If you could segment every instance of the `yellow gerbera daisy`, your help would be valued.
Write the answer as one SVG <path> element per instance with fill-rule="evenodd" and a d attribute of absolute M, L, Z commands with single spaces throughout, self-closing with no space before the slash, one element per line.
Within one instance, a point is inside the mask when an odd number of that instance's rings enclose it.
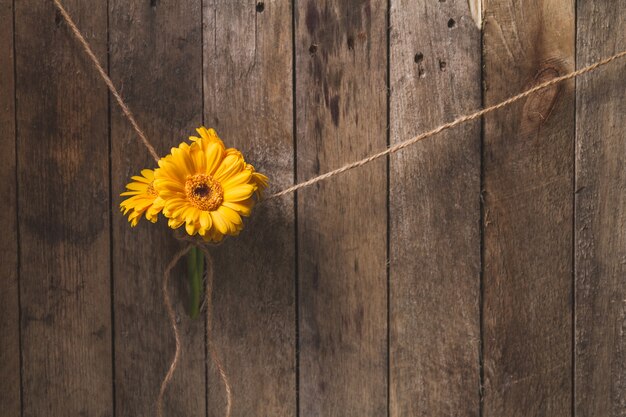
<path fill-rule="evenodd" d="M 126 185 L 127 191 L 122 193 L 121 196 L 132 196 L 120 203 L 120 208 L 124 215 L 128 214 L 128 219 L 132 227 L 136 226 L 143 215 L 154 224 L 157 220 L 158 215 L 164 207 L 164 202 L 159 196 L 153 185 L 154 177 L 154 171 L 149 169 L 145 169 L 141 171 L 141 175 L 132 177 L 133 182 Z"/>
<path fill-rule="evenodd" d="M 191 137 L 192 144 L 182 143 L 178 148 L 172 148 L 171 154 L 159 161 L 159 168 L 155 174 L 154 186 L 164 203 L 163 212 L 169 219 L 168 225 L 174 229 L 184 225 L 187 232 L 191 236 L 198 234 L 208 241 L 221 241 L 225 235 L 237 235 L 243 228 L 242 216 L 249 216 L 255 203 L 254 193 L 267 186 L 267 177 L 260 174 L 254 176 L 254 168 L 248 165 L 239 151 L 226 148 L 213 129 L 199 128 L 200 137 Z"/>

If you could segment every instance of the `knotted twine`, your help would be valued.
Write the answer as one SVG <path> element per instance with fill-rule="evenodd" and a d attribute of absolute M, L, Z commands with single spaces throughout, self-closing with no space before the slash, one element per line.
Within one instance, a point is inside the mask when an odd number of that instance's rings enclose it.
<path fill-rule="evenodd" d="M 359 160 L 346 164 L 338 168 L 281 190 L 264 199 L 268 200 L 294 193 L 298 190 L 365 165 L 378 159 L 397 152 L 420 141 L 467 122 L 478 119 L 485 115 L 505 107 L 549 87 L 594 71 L 601 67 L 626 56 L 626 49 L 609 57 L 582 68 L 539 84 L 529 89 L 496 104 L 459 117 L 450 122 L 446 123 Z M 218 370 L 226 391 L 227 398 L 226 417 L 230 417 L 232 405 L 232 392 L 227 376 L 217 354 L 211 344 L 210 336 L 211 318 L 211 299 L 213 279 L 213 267 L 211 255 L 206 246 L 196 241 L 178 238 L 178 239 L 192 242 L 175 254 L 165 269 L 162 288 L 164 300 L 176 342 L 176 347 L 174 356 L 165 378 L 162 382 L 157 403 L 157 417 L 163 417 L 163 398 L 167 387 L 175 371 L 181 356 L 181 341 L 174 310 L 170 298 L 167 286 L 172 269 L 193 246 L 197 246 L 205 255 L 207 268 L 205 295 L 206 321 L 206 335 L 211 357 Z M 98 72 L 143 144 L 158 164 L 159 157 L 154 147 L 138 124 L 133 114 L 126 104 L 89 45 L 59 0 L 52 1 Z"/>
<path fill-rule="evenodd" d="M 226 416 L 230 417 L 232 405 L 232 393 L 229 381 L 223 366 L 213 346 L 211 336 L 212 312 L 213 266 L 211 255 L 206 246 L 197 242 L 192 242 L 176 253 L 170 261 L 165 270 L 162 285 L 163 296 L 165 305 L 173 332 L 175 337 L 175 353 L 167 373 L 162 382 L 157 401 L 157 417 L 163 417 L 163 401 L 165 392 L 172 378 L 180 359 L 182 350 L 180 336 L 176 320 L 176 315 L 172 304 L 169 295 L 168 285 L 171 271 L 182 258 L 188 253 L 191 248 L 195 246 L 202 251 L 205 256 L 206 261 L 205 282 L 205 309 L 206 315 L 205 326 L 205 339 L 207 343 L 210 355 L 214 364 L 217 368 L 223 383 L 226 393 L 227 400 L 226 409 Z M 178 240 L 188 240 L 183 237 Z"/>

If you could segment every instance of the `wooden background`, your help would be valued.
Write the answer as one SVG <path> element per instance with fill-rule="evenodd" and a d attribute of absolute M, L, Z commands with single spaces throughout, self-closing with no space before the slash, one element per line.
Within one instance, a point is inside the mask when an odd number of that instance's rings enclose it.
<path fill-rule="evenodd" d="M 344 175 L 258 207 L 242 235 L 215 250 L 214 338 L 234 387 L 233 416 L 308 417 L 578 416 L 623 417 L 626 411 L 626 64 L 622 61 L 580 79 L 556 86 L 517 104 Z M 204 124 L 216 128 L 228 145 L 239 147 L 271 179 L 273 191 L 340 166 L 485 105 L 490 105 L 533 85 L 626 49 L 626 6 L 621 0 L 483 0 L 483 30 L 477 28 L 465 0 L 184 0 L 67 0 L 63 1 L 161 154 Z M 0 211 L 0 415 L 5 416 L 153 416 L 159 385 L 173 354 L 174 344 L 159 289 L 164 266 L 179 246 L 163 222 L 131 228 L 119 211 L 120 193 L 131 175 L 153 164 L 50 0 L 0 0 L 0 195 L 6 204 Z M 183 335 L 184 357 L 166 397 L 167 416 L 223 416 L 224 390 L 207 356 L 202 319 L 190 322 L 184 314 L 184 270 L 180 268 L 172 283 Z"/>

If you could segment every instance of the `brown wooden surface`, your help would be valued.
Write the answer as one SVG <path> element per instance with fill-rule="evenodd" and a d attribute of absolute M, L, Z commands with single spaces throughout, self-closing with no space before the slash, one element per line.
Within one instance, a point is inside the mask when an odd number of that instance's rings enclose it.
<path fill-rule="evenodd" d="M 1 0 L 0 5 L 0 148 L 0 195 L 4 196 L 4 208 L 0 212 L 0 282 L 0 362 L 0 407 L 7 415 L 15 416 L 20 414 L 20 344 L 18 266 L 18 250 L 16 190 L 17 183 L 16 174 L 15 100 L 13 25 L 13 1 Z"/>
<path fill-rule="evenodd" d="M 240 239 L 230 239 L 214 251 L 215 269 L 213 342 L 229 376 L 234 394 L 233 416 L 270 416 L 283 417 L 296 415 L 295 302 L 295 253 L 294 196 L 262 203 L 256 209 Z M 210 1 L 204 3 L 204 108 L 206 125 L 214 127 L 227 145 L 237 147 L 255 167 L 268 174 L 273 188 L 283 188 L 293 183 L 294 169 L 292 93 L 292 43 L 291 5 L 287 2 L 266 2 L 261 6 L 249 1 Z M 225 394 L 217 372 L 211 361 L 208 371 L 208 390 L 209 416 L 224 417 Z"/>
<path fill-rule="evenodd" d="M 576 100 L 576 196 L 575 253 L 576 257 L 575 296 L 575 412 L 578 417 L 604 416 L 613 417 L 626 415 L 626 326 L 626 123 L 624 118 L 626 114 L 626 62 L 621 62 L 588 77 L 578 80 Z M 626 8 L 613 8 L 610 2 L 598 2 L 580 0 L 577 9 L 577 66 L 582 67 L 590 64 L 601 57 L 610 55 L 626 49 Z"/>
<path fill-rule="evenodd" d="M 626 412 L 625 298 L 626 192 L 624 128 L 626 64 L 622 61 L 579 79 L 547 90 L 475 123 L 467 124 L 359 169 L 257 207 L 241 235 L 214 249 L 215 276 L 213 341 L 230 377 L 234 396 L 233 417 L 456 416 L 622 417 Z M 158 0 L 93 2 L 63 0 L 161 155 L 186 138 L 201 124 L 216 128 L 227 145 L 239 147 L 257 168 L 271 177 L 271 193 L 379 150 L 484 105 L 492 104 L 552 77 L 580 67 L 626 48 L 626 10 L 620 2 L 553 0 L 484 0 L 484 32 L 476 28 L 467 1 L 275 0 L 194 0 L 183 4 Z M 131 229 L 118 208 L 126 181 L 142 168 L 155 166 L 51 2 L 0 0 L 0 194 L 7 203 L 0 214 L 0 416 L 154 416 L 159 386 L 175 350 L 160 291 L 163 268 L 180 246 L 163 220 Z M 185 269 L 179 266 L 172 275 L 171 289 L 183 340 L 183 359 L 165 398 L 165 416 L 224 416 L 225 395 L 215 368 L 208 359 L 203 319 L 187 319 Z"/>
<path fill-rule="evenodd" d="M 484 416 L 527 416 L 532 415 L 567 416 L 571 415 L 572 387 L 572 276 L 574 140 L 574 82 L 568 82 L 544 91 L 495 114 L 486 117 L 484 123 L 483 167 L 484 171 L 484 302 L 483 306 L 484 384 Z M 575 29 L 573 3 L 569 0 L 485 1 L 483 60 L 484 104 L 491 105 L 533 85 L 573 70 Z"/>
<path fill-rule="evenodd" d="M 480 315 L 479 306 L 480 271 L 480 123 L 476 122 L 454 130 L 435 139 L 422 142 L 391 157 L 390 188 L 390 415 L 395 417 L 414 416 L 479 416 L 479 388 Z M 472 19 L 467 2 L 428 2 L 392 1 L 390 46 L 391 72 L 390 121 L 392 143 L 396 143 L 478 108 L 481 104 L 480 77 L 480 32 Z"/>
<path fill-rule="evenodd" d="M 21 317 L 23 416 L 109 416 L 113 415 L 110 292 L 109 175 L 108 143 L 107 91 L 49 1 L 20 1 L 15 4 L 17 146 Z M 104 3 L 86 4 L 80 1 L 67 1 L 66 5 L 100 58 L 106 63 L 107 37 L 107 11 Z"/>
<path fill-rule="evenodd" d="M 387 413 L 387 278 L 386 274 L 387 230 L 387 173 L 385 160 L 380 160 L 366 167 L 302 191 L 298 195 L 299 339 L 300 357 L 299 392 L 301 416 L 381 416 Z M 386 3 L 382 1 L 308 1 L 297 2 L 295 17 L 297 178 L 304 180 L 385 147 L 387 143 L 386 130 Z"/>
<path fill-rule="evenodd" d="M 113 102 L 111 116 L 113 243 L 114 312 L 115 320 L 115 380 L 116 416 L 153 416 L 160 385 L 174 354 L 174 339 L 164 307 L 161 286 L 163 271 L 172 256 L 182 245 L 173 239 L 163 217 L 155 226 L 144 220 L 133 230 L 119 213 L 120 194 L 131 177 L 145 167 L 155 168 L 155 164 L 138 140 L 128 122 Z M 201 1 L 187 1 L 184 5 L 163 1 L 110 1 L 110 73 L 161 156 L 187 138 L 202 121 L 202 36 Z M 204 360 L 205 356 L 204 323 L 202 318 L 190 322 L 185 312 L 186 302 L 185 268 L 174 269 L 170 285 L 171 295 L 180 324 L 183 354 L 180 363 L 165 397 L 165 408 L 169 415 L 206 416 Z"/>

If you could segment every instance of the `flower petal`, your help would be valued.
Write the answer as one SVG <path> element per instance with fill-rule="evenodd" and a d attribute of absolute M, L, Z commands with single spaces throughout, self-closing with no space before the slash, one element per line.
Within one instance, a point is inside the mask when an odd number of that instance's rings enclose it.
<path fill-rule="evenodd" d="M 225 221 L 220 213 L 216 211 L 215 211 L 210 212 L 210 213 L 213 224 L 218 231 L 223 234 L 227 234 L 229 230 L 228 223 Z"/>
<path fill-rule="evenodd" d="M 226 201 L 237 202 L 245 200 L 251 197 L 256 189 L 253 185 L 247 184 L 242 184 L 244 185 L 239 185 L 235 187 L 229 188 L 224 189 L 224 200 Z"/>

